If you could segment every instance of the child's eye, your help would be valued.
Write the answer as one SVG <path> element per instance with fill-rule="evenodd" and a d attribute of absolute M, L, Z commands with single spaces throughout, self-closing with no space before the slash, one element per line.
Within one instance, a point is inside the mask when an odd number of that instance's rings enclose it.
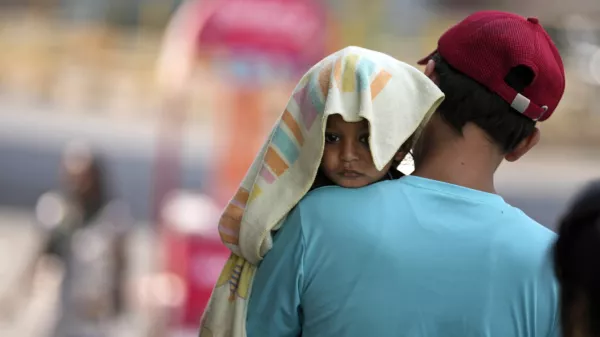
<path fill-rule="evenodd" d="M 332 133 L 325 133 L 325 142 L 328 143 L 335 143 L 339 141 L 340 139 L 340 137 L 339 136 Z"/>
<path fill-rule="evenodd" d="M 369 135 L 364 135 L 360 137 L 359 140 L 361 143 L 368 146 L 369 144 Z"/>

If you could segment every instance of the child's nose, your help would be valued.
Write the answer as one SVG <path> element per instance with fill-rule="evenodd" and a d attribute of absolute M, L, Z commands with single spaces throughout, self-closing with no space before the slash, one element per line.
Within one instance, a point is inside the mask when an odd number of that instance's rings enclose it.
<path fill-rule="evenodd" d="M 348 162 L 357 160 L 358 158 L 357 150 L 355 145 L 351 142 L 346 141 L 341 145 L 343 146 L 341 156 L 342 161 Z"/>

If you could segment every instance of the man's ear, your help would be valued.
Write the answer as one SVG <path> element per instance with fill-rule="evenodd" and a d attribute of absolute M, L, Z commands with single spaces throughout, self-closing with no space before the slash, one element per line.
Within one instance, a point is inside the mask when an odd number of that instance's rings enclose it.
<path fill-rule="evenodd" d="M 509 153 L 505 155 L 505 159 L 510 162 L 513 162 L 518 160 L 536 145 L 537 145 L 540 140 L 541 136 L 540 130 L 536 127 L 531 135 L 521 141 L 515 149 Z"/>
<path fill-rule="evenodd" d="M 439 83 L 439 79 L 436 73 L 435 72 L 435 61 L 433 60 L 429 60 L 427 63 L 426 68 L 425 66 L 424 74 L 432 80 L 437 86 Z"/>

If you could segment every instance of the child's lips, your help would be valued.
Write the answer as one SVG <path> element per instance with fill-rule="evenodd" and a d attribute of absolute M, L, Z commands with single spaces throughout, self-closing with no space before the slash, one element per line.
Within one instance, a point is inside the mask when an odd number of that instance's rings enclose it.
<path fill-rule="evenodd" d="M 353 170 L 345 170 L 341 172 L 340 175 L 345 178 L 358 178 L 363 176 L 363 174 L 357 171 Z"/>

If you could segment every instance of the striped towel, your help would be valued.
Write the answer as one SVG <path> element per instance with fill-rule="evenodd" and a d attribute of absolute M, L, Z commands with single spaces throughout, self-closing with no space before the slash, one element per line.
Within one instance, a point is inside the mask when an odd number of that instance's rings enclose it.
<path fill-rule="evenodd" d="M 317 174 L 324 148 L 324 133 L 327 117 L 332 114 L 341 114 L 346 121 L 359 121 L 364 118 L 370 122 L 370 146 L 375 166 L 380 170 L 391 160 L 402 144 L 424 124 L 442 101 L 444 96 L 437 86 L 418 70 L 385 54 L 357 47 L 348 47 L 327 57 L 310 69 L 295 88 L 286 108 L 247 173 L 239 189 L 222 214 L 219 224 L 219 229 L 222 240 L 232 253 L 219 278 L 201 322 L 200 337 L 246 337 L 245 326 L 248 300 L 257 265 L 272 246 L 272 232 L 280 227 L 285 217 L 309 190 Z"/>

